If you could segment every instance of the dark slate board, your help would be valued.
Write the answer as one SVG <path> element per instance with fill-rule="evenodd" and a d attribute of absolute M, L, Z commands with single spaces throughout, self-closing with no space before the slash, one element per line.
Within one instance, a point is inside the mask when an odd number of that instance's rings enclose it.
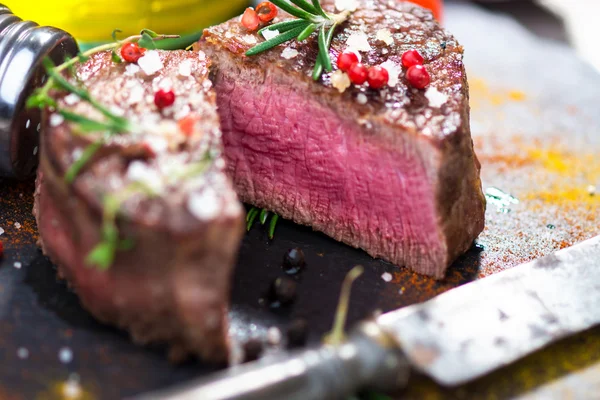
<path fill-rule="evenodd" d="M 278 226 L 275 240 L 268 242 L 265 229 L 256 226 L 244 239 L 233 288 L 231 317 L 233 333 L 239 338 L 264 334 L 271 325 L 284 328 L 293 318 L 302 317 L 309 320 L 311 342 L 317 342 L 331 324 L 341 281 L 351 266 L 363 264 L 367 273 L 355 284 L 349 316 L 350 324 L 379 310 L 386 311 L 425 300 L 454 287 L 564 247 L 599 233 L 600 219 L 600 196 L 590 196 L 587 191 L 590 185 L 600 186 L 600 151 L 599 74 L 578 60 L 566 45 L 539 40 L 510 19 L 487 14 L 472 6 L 451 4 L 447 11 L 448 26 L 466 46 L 472 97 L 472 128 L 476 147 L 483 164 L 484 188 L 496 187 L 521 199 L 518 204 L 490 205 L 487 214 L 487 226 L 477 245 L 453 265 L 444 281 L 434 281 L 377 260 L 305 228 L 284 221 Z M 33 182 L 17 183 L 0 180 L 0 225 L 6 232 L 0 237 L 7 251 L 0 265 L 0 399 L 59 399 L 67 379 L 78 377 L 86 399 L 115 399 L 166 386 L 207 373 L 216 367 L 193 362 L 174 367 L 165 360 L 163 348 L 135 348 L 124 333 L 100 324 L 81 308 L 75 295 L 56 279 L 54 268 L 37 249 L 35 224 L 31 215 Z M 543 393 L 588 393 L 600 368 L 600 330 L 596 329 L 565 341 L 504 370 L 469 385 L 448 391 L 420 377 L 399 398 L 463 398 L 512 397 L 536 389 Z M 290 247 L 301 247 L 307 256 L 307 270 L 298 278 L 299 292 L 295 306 L 274 311 L 258 303 L 272 280 L 282 275 L 281 258 Z M 61 348 L 72 352 L 72 361 L 64 364 L 59 358 Z M 393 282 L 386 283 L 380 276 L 385 272 L 393 273 Z M 551 387 L 542 386 L 566 375 Z"/>

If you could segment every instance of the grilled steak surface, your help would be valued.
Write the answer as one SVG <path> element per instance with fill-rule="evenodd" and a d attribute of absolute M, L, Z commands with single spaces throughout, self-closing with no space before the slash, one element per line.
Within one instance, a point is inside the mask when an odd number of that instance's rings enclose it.
<path fill-rule="evenodd" d="M 264 40 L 257 34 L 247 32 L 237 18 L 206 30 L 199 47 L 212 59 L 213 73 L 229 173 L 242 200 L 270 210 L 298 223 L 308 225 L 336 239 L 400 266 L 406 266 L 420 273 L 442 278 L 446 269 L 456 257 L 466 251 L 483 228 L 485 203 L 479 176 L 480 165 L 473 151 L 469 125 L 468 87 L 463 62 L 463 48 L 433 18 L 429 11 L 407 2 L 390 2 L 386 0 L 360 0 L 358 10 L 336 31 L 330 52 L 332 59 L 348 48 L 355 48 L 357 39 L 367 39 L 369 48 L 361 50 L 362 62 L 371 66 L 385 63 L 393 76 L 399 76 L 398 83 L 382 90 L 372 90 L 366 86 L 352 86 L 341 94 L 332 83 L 332 74 L 324 74 L 319 83 L 310 79 L 318 48 L 315 33 L 305 42 L 289 42 L 254 57 L 245 57 L 245 51 Z M 413 48 L 421 53 L 432 79 L 429 90 L 415 90 L 408 85 L 400 69 L 402 53 Z M 333 0 L 323 1 L 326 11 L 334 12 Z M 394 43 L 378 39 L 385 35 L 390 32 Z M 275 22 L 291 18 L 281 12 Z"/>
<path fill-rule="evenodd" d="M 37 219 L 43 251 L 58 265 L 59 274 L 73 286 L 85 307 L 100 320 L 128 330 L 138 343 L 168 342 L 174 359 L 193 354 L 214 362 L 226 362 L 228 357 L 227 318 L 230 278 L 243 228 L 242 209 L 223 170 L 224 162 L 221 156 L 220 131 L 211 84 L 207 79 L 208 61 L 193 52 L 148 51 L 139 64 L 114 64 L 109 53 L 99 53 L 77 68 L 77 77 L 88 89 L 94 98 L 114 112 L 127 118 L 135 129 L 108 138 L 71 184 L 65 183 L 65 173 L 91 143 L 103 139 L 100 133 L 78 134 L 78 127 L 55 114 L 47 113 L 41 141 L 41 158 L 36 189 L 34 213 Z M 106 216 L 106 198 L 121 198 L 116 221 L 120 238 L 133 240 L 133 248 L 119 250 L 114 261 L 107 270 L 100 270 L 86 259 L 101 240 Z M 100 114 L 74 95 L 56 94 L 59 107 L 100 120 Z M 161 88 L 176 92 L 175 104 L 160 111 L 154 104 L 154 93 Z M 144 191 L 131 190 L 143 185 Z"/>

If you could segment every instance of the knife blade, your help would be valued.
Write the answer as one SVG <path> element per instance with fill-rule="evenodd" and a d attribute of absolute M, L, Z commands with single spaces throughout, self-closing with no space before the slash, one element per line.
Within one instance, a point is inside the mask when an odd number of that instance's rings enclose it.
<path fill-rule="evenodd" d="M 375 320 L 359 325 L 344 344 L 337 346 L 323 346 L 243 365 L 170 389 L 137 397 L 144 400 L 159 399 L 182 400 L 193 399 L 237 400 L 266 399 L 342 399 L 360 389 L 396 390 L 407 384 L 411 368 L 428 375 L 442 385 L 455 386 L 477 378 L 519 359 L 557 340 L 600 324 L 600 235 L 570 248 L 446 292 L 429 301 L 384 314 Z"/>

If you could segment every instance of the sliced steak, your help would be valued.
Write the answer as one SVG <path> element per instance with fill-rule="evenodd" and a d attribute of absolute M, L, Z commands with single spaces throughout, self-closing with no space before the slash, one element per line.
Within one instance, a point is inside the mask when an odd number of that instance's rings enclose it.
<path fill-rule="evenodd" d="M 257 56 L 245 57 L 245 51 L 264 40 L 258 34 L 246 32 L 237 18 L 206 30 L 198 47 L 212 59 L 212 77 L 216 91 L 228 169 L 238 194 L 243 201 L 271 210 L 285 218 L 307 225 L 349 245 L 363 249 L 371 255 L 437 278 L 442 278 L 447 267 L 469 247 L 484 227 L 485 202 L 479 177 L 480 165 L 473 151 L 469 125 L 468 87 L 463 62 L 463 48 L 433 18 L 430 12 L 411 3 L 382 0 L 358 0 L 358 10 L 336 31 L 330 52 L 332 59 L 361 39 L 367 39 L 371 50 L 360 53 L 364 63 L 371 66 L 385 63 L 392 74 L 396 67 L 400 76 L 397 85 L 381 90 L 352 86 L 341 94 L 332 83 L 332 74 L 324 74 L 319 83 L 310 79 L 318 50 L 315 33 L 305 42 L 288 42 Z M 400 68 L 402 54 L 413 47 L 422 54 L 432 80 L 429 91 L 409 87 Z M 333 0 L 322 1 L 327 12 L 334 12 Z M 393 43 L 385 44 L 386 30 L 392 34 Z M 275 23 L 291 17 L 281 12 Z"/>
<path fill-rule="evenodd" d="M 43 250 L 58 267 L 58 271 L 76 291 L 84 307 L 100 320 L 128 330 L 137 343 L 168 342 L 173 359 L 192 353 L 210 361 L 226 362 L 228 357 L 227 314 L 231 273 L 243 231 L 243 211 L 223 170 L 224 162 L 221 156 L 221 135 L 211 84 L 207 79 L 208 63 L 193 52 L 149 51 L 139 64 L 114 64 L 109 53 L 99 53 L 77 68 L 77 77 L 99 102 L 133 123 L 135 130 L 107 138 L 100 149 L 69 185 L 63 177 L 89 144 L 102 138 L 98 133 L 78 134 L 78 128 L 55 113 L 47 113 L 41 141 L 40 162 L 34 208 Z M 107 199 L 121 197 L 121 203 L 116 220 L 120 239 L 132 240 L 132 249 L 120 249 L 108 269 L 102 271 L 87 258 L 101 241 L 106 218 Z M 56 94 L 59 107 L 92 118 L 100 119 L 100 115 L 86 103 L 72 95 Z M 173 90 L 176 96 L 175 103 L 161 112 L 154 104 L 154 93 L 161 88 Z M 145 190 L 135 191 L 141 185 Z"/>

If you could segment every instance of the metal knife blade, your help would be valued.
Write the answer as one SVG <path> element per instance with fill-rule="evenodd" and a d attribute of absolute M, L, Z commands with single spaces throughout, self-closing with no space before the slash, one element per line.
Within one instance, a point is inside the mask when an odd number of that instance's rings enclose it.
<path fill-rule="evenodd" d="M 476 378 L 502 366 L 506 365 L 559 339 L 584 330 L 600 323 L 600 235 L 573 247 L 442 294 L 427 302 L 382 315 L 377 322 L 396 337 L 405 353 L 415 367 L 445 385 L 457 385 Z"/>
<path fill-rule="evenodd" d="M 198 399 L 230 400 L 279 399 L 317 400 L 322 399 L 342 399 L 360 389 L 392 390 L 401 388 L 408 381 L 410 366 L 428 375 L 441 384 L 454 386 L 476 378 L 510 363 L 559 339 L 600 324 L 600 235 L 580 244 L 548 256 L 449 291 L 427 302 L 384 314 L 374 321 L 361 324 L 342 346 L 324 346 L 240 366 L 164 391 L 142 395 L 139 399 L 166 399 L 175 400 Z"/>

